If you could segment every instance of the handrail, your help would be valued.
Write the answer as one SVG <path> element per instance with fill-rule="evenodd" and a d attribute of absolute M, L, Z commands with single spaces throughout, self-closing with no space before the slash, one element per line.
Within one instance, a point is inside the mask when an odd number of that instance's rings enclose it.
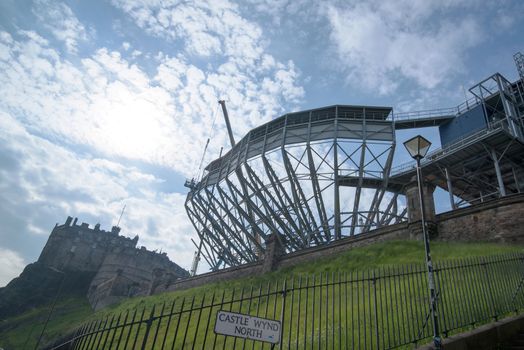
<path fill-rule="evenodd" d="M 470 142 L 483 134 L 488 134 L 492 132 L 497 131 L 500 129 L 505 129 L 504 121 L 502 120 L 497 122 L 490 124 L 490 128 L 483 127 L 485 128 L 476 129 L 469 133 L 462 135 L 463 136 L 452 143 L 442 148 L 439 148 L 431 152 L 421 161 L 421 165 L 429 163 L 433 161 L 438 157 L 442 156 L 450 152 L 451 149 L 454 149 Z M 407 170 L 415 169 L 416 162 L 410 161 L 392 168 L 390 174 L 392 176 L 407 172 Z"/>
<path fill-rule="evenodd" d="M 393 117 L 394 121 L 414 120 L 424 118 L 433 117 L 456 116 L 468 111 L 478 105 L 481 102 L 477 98 L 473 97 L 454 107 L 424 110 L 408 112 L 403 112 L 395 113 Z"/>

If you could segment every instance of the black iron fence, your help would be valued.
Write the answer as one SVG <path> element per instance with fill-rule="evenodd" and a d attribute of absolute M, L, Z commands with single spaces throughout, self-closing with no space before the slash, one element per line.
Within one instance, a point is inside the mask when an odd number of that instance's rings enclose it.
<path fill-rule="evenodd" d="M 275 348 L 290 349 L 388 349 L 413 346 L 431 340 L 432 332 L 426 270 L 424 265 L 408 265 L 394 268 L 387 267 L 365 272 L 329 273 L 291 278 L 280 282 L 240 289 L 226 290 L 189 298 L 175 298 L 172 302 L 110 316 L 84 324 L 67 340 L 55 345 L 52 349 L 271 349 L 272 344 L 215 334 L 214 328 L 218 310 L 224 310 L 281 321 L 281 339 Z M 488 322 L 524 308 L 524 254 L 510 254 L 481 258 L 470 258 L 435 264 L 438 299 L 438 316 L 442 336 Z"/>

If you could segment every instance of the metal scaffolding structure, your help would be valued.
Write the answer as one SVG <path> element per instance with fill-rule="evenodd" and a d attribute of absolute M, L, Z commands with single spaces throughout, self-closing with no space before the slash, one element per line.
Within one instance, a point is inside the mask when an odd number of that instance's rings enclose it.
<path fill-rule="evenodd" d="M 423 169 L 428 181 L 450 193 L 450 207 L 455 208 L 505 196 L 509 194 L 522 192 L 524 188 L 524 109 L 523 96 L 519 90 L 522 86 L 522 80 L 510 84 L 502 75 L 497 73 L 477 84 L 469 90 L 476 98 L 469 102 L 469 108 L 458 112 L 454 118 L 469 117 L 476 112 L 485 120 L 480 127 L 463 131 L 458 137 L 429 154 L 423 161 Z M 406 183 L 414 175 L 414 163 L 407 163 L 392 169 L 391 180 L 400 183 Z"/>
<path fill-rule="evenodd" d="M 430 153 L 422 163 L 427 181 L 448 191 L 452 209 L 524 190 L 524 138 L 522 80 L 511 83 L 498 73 L 470 88 L 474 98 L 454 108 L 398 114 L 394 115 L 390 107 L 379 107 L 339 105 L 287 114 L 252 130 L 236 144 L 230 130 L 231 150 L 207 165 L 202 179 L 186 182 L 190 189 L 184 206 L 201 242 L 196 247 L 213 270 L 258 261 L 264 253 L 268 237 L 273 233 L 287 252 L 330 243 L 341 238 L 364 234 L 374 229 L 407 220 L 404 187 L 412 181 L 415 171 L 414 164 L 405 164 L 392 169 L 392 162 L 396 144 L 395 130 L 439 125 L 443 148 Z M 480 121 L 478 130 L 461 131 L 461 123 L 473 118 Z M 228 126 L 227 111 L 221 101 Z"/>
<path fill-rule="evenodd" d="M 514 60 L 517 67 L 518 72 L 521 80 L 524 80 L 524 54 L 520 53 L 522 52 L 518 52 L 514 54 Z"/>

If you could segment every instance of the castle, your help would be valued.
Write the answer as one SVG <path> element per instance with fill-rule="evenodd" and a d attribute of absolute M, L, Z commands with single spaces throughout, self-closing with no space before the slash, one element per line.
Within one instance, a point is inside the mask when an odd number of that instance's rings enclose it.
<path fill-rule="evenodd" d="M 114 225 L 110 231 L 101 230 L 98 223 L 91 229 L 87 223 L 77 224 L 77 218 L 68 217 L 64 224 L 55 226 L 38 260 L 42 265 L 62 271 L 73 272 L 89 272 L 95 275 L 89 284 L 87 297 L 92 307 L 97 310 L 127 297 L 149 295 L 161 280 L 175 280 L 181 278 L 189 277 L 189 273 L 168 258 L 166 254 L 147 250 L 144 246 L 137 248 L 138 235 L 132 239 L 119 235 L 121 229 Z"/>

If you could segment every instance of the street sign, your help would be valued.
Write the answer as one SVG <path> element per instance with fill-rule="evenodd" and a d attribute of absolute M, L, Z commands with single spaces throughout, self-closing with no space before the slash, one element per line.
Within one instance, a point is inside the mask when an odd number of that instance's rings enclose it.
<path fill-rule="evenodd" d="M 218 311 L 214 331 L 218 334 L 232 336 L 266 342 L 276 344 L 280 342 L 281 325 L 280 321 L 272 320 L 236 313 L 225 311 Z"/>

